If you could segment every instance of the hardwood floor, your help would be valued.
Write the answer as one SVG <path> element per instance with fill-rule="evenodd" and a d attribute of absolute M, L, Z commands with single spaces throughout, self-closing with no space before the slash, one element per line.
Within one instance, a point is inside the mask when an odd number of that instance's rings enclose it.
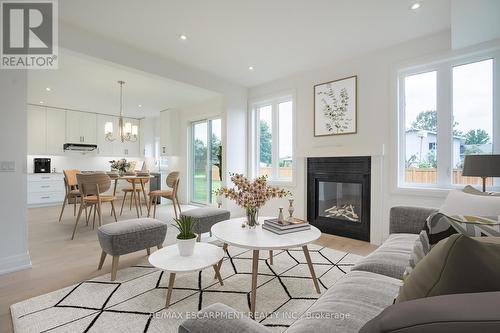
<path fill-rule="evenodd" d="M 96 230 L 80 222 L 74 241 L 70 239 L 75 220 L 72 209 L 66 209 L 62 221 L 58 222 L 60 206 L 41 208 L 33 208 L 28 210 L 28 234 L 32 268 L 0 276 L 0 332 L 13 332 L 10 310 L 10 305 L 29 298 L 47 293 L 102 274 L 109 273 L 111 269 L 111 261 L 109 257 L 101 270 L 97 270 L 101 253 L 101 249 L 96 236 Z M 344 251 L 363 255 L 367 255 L 377 247 L 366 242 L 330 235 L 322 235 L 317 244 Z M 119 269 L 133 265 L 146 256 L 145 250 L 120 257 Z M 173 205 L 167 205 L 158 207 L 157 218 L 163 221 L 170 221 L 173 215 Z M 110 216 L 108 207 L 103 207 L 103 223 L 109 223 L 114 222 L 114 218 Z M 119 217 L 118 221 L 135 217 L 135 210 L 124 209 L 123 216 Z M 175 233 L 173 228 L 169 228 L 167 232 L 167 239 L 165 243 L 175 243 Z M 191 208 L 183 205 L 183 210 Z"/>

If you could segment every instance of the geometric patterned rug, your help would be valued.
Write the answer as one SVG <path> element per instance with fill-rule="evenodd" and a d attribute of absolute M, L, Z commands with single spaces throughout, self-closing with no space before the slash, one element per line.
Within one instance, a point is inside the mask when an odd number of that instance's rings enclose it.
<path fill-rule="evenodd" d="M 224 303 L 242 312 L 248 312 L 250 308 L 251 266 L 252 251 L 229 246 L 221 271 L 225 286 L 220 286 L 211 268 L 197 273 L 189 273 L 177 276 L 173 290 L 170 308 L 165 310 L 166 291 L 168 284 L 168 275 L 150 265 L 146 257 L 140 264 L 120 270 L 115 281 L 111 283 L 109 274 L 11 305 L 11 311 L 15 332 L 177 332 L 178 325 L 202 308 L 217 302 Z M 259 262 L 256 320 L 277 332 L 283 332 L 314 303 L 320 295 L 316 292 L 301 248 L 274 252 L 273 266 L 269 264 L 267 251 L 261 251 Z M 362 257 L 312 244 L 309 249 L 322 294 L 344 275 Z"/>

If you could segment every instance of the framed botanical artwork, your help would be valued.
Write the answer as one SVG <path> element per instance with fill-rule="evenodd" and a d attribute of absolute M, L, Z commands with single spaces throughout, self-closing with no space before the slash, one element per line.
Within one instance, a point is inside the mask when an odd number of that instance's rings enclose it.
<path fill-rule="evenodd" d="M 334 135 L 353 134 L 357 132 L 357 75 L 345 78 L 319 84 L 314 86 L 314 136 L 325 136 Z"/>

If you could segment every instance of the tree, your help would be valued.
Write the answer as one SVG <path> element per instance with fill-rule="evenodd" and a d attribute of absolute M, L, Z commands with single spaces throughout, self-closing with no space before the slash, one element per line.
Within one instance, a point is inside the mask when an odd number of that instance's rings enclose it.
<path fill-rule="evenodd" d="M 194 154 L 195 154 L 194 158 L 195 174 L 197 174 L 199 170 L 200 171 L 205 172 L 207 160 L 207 148 L 205 144 L 202 140 L 198 139 L 194 139 Z"/>
<path fill-rule="evenodd" d="M 410 125 L 414 129 L 425 130 L 435 132 L 437 132 L 437 114 L 436 110 L 426 110 L 428 111 L 423 111 L 418 114 L 415 121 Z M 460 124 L 454 120 L 453 125 L 453 136 L 462 136 L 462 132 L 455 128 Z"/>
<path fill-rule="evenodd" d="M 485 130 L 481 129 L 474 129 L 476 130 L 471 130 L 466 133 L 465 136 L 465 144 L 468 145 L 477 145 L 484 144 L 488 143 L 490 139 L 489 135 Z"/>
<path fill-rule="evenodd" d="M 211 144 L 211 163 L 218 168 L 219 172 L 219 180 L 222 180 L 222 148 L 221 141 L 216 135 L 212 133 Z"/>
<path fill-rule="evenodd" d="M 262 120 L 260 122 L 260 162 L 265 163 L 269 166 L 272 162 L 272 135 L 269 128 L 268 123 Z"/>

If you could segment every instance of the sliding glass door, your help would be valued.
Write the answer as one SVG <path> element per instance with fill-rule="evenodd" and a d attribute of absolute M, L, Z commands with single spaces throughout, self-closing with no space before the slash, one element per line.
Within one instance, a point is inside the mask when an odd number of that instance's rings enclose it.
<path fill-rule="evenodd" d="M 191 134 L 191 185 L 191 202 L 201 204 L 210 204 L 215 202 L 215 196 L 212 195 L 213 191 L 220 188 L 222 175 L 222 157 L 221 134 L 221 118 L 212 119 L 194 122 L 192 123 Z"/>

